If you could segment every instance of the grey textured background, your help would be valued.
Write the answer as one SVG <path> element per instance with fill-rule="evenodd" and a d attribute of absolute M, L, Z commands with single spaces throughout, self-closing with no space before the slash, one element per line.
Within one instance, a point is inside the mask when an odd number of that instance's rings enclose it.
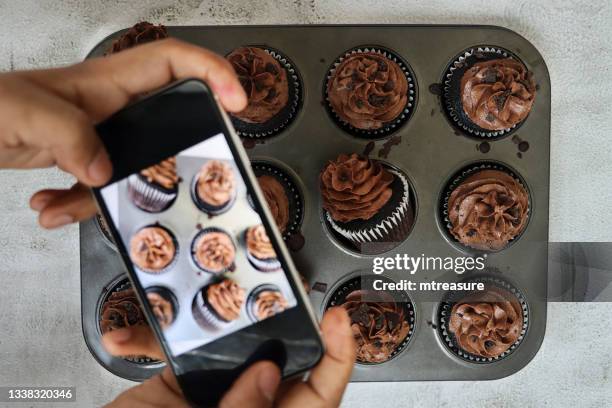
<path fill-rule="evenodd" d="M 363 0 L 329 1 L 287 1 L 261 0 L 211 1 L 183 0 L 168 1 L 0 0 L 0 71 L 37 68 L 78 62 L 103 36 L 144 19 L 157 23 L 178 24 L 371 23 L 452 23 L 501 25 L 521 33 L 539 49 L 548 63 L 552 85 L 552 107 L 551 216 L 550 237 L 551 241 L 612 241 L 612 221 L 606 217 L 612 200 L 612 169 L 609 138 L 612 133 L 612 83 L 608 80 L 612 63 L 612 6 L 605 0 L 582 2 L 576 0 L 531 2 L 511 0 L 485 1 L 449 0 L 371 2 Z M 80 320 L 78 234 L 76 225 L 53 232 L 38 229 L 34 213 L 27 208 L 28 197 L 40 187 L 67 186 L 71 180 L 53 169 L 29 172 L 7 171 L 0 172 L 0 250 L 2 285 L 0 292 L 0 385 L 77 385 L 78 406 L 100 406 L 132 383 L 111 376 L 93 360 L 82 339 Z M 488 382 L 350 384 L 344 400 L 345 406 L 494 406 L 499 407 L 564 406 L 612 406 L 612 343 L 607 340 L 612 320 L 609 304 L 565 304 L 550 304 L 546 339 L 538 355 L 525 369 L 506 379 Z"/>

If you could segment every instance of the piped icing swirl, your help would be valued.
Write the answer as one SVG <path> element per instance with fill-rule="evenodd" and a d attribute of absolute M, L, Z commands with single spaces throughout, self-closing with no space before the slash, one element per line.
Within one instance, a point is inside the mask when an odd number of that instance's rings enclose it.
<path fill-rule="evenodd" d="M 132 27 L 113 43 L 110 53 L 116 53 L 133 47 L 137 45 L 146 43 L 161 39 L 167 38 L 168 34 L 164 25 L 154 25 L 148 22 L 139 22 Z"/>
<path fill-rule="evenodd" d="M 516 296 L 504 289 L 489 286 L 484 293 L 472 295 L 458 302 L 452 307 L 449 325 L 450 332 L 454 335 L 457 345 L 465 351 L 471 354 L 487 358 L 494 358 L 499 356 L 509 349 L 512 345 L 516 343 L 521 334 L 523 326 L 523 311 L 521 305 Z"/>
<path fill-rule="evenodd" d="M 171 157 L 157 164 L 140 171 L 140 175 L 150 183 L 154 183 L 169 190 L 174 190 L 179 180 L 176 168 L 176 157 Z"/>
<path fill-rule="evenodd" d="M 202 166 L 198 176 L 196 187 L 196 192 L 200 200 L 213 206 L 222 206 L 229 202 L 234 196 L 236 187 L 234 173 L 230 165 L 222 161 L 216 160 L 210 160 Z"/>
<path fill-rule="evenodd" d="M 267 175 L 258 176 L 257 179 L 276 224 L 281 232 L 284 233 L 287 227 L 289 220 L 289 201 L 285 189 L 275 177 Z"/>
<path fill-rule="evenodd" d="M 174 320 L 174 308 L 171 302 L 167 300 L 161 295 L 155 292 L 147 292 L 147 299 L 154 315 L 160 326 L 163 329 L 167 328 Z"/>
<path fill-rule="evenodd" d="M 347 222 L 359 219 L 367 220 L 374 216 L 391 198 L 392 192 L 390 185 L 395 177 L 378 162 L 354 153 L 350 155 L 342 154 L 335 160 L 327 163 L 320 176 L 320 187 L 323 200 L 323 207 L 336 222 Z"/>
<path fill-rule="evenodd" d="M 406 107 L 408 98 L 408 83 L 405 75 L 397 63 L 375 52 L 362 52 L 352 54 L 344 59 L 336 68 L 332 78 L 328 81 L 327 90 L 328 99 L 333 110 L 342 120 L 359 129 L 378 129 L 397 118 Z"/>
<path fill-rule="evenodd" d="M 398 346 L 405 340 L 409 333 L 410 327 L 406 319 L 405 311 L 401 304 L 396 303 L 391 295 L 385 292 L 379 292 L 368 290 L 357 290 L 348 294 L 342 306 L 346 309 L 350 317 L 352 331 L 357 344 L 357 360 L 361 362 L 374 363 L 384 362 L 389 359 Z"/>
<path fill-rule="evenodd" d="M 110 331 L 122 328 L 147 324 L 139 302 L 132 288 L 111 293 L 102 306 L 100 321 L 100 328 L 103 335 Z"/>
<path fill-rule="evenodd" d="M 203 268 L 214 273 L 220 273 L 228 269 L 233 265 L 235 258 L 235 248 L 233 243 L 229 236 L 223 232 L 214 231 L 203 233 L 197 240 L 195 246 L 195 252 L 194 256 L 197 263 Z"/>
<path fill-rule="evenodd" d="M 151 226 L 140 229 L 132 238 L 130 242 L 130 257 L 136 266 L 145 271 L 160 271 L 169 265 L 174 258 L 176 251 L 174 241 L 168 231 L 161 227 Z"/>
<path fill-rule="evenodd" d="M 232 279 L 227 278 L 220 281 L 220 282 L 208 285 L 205 289 L 205 294 L 207 302 L 220 318 L 228 322 L 238 319 L 240 314 L 240 310 L 245 300 L 245 291 Z"/>
<path fill-rule="evenodd" d="M 229 54 L 227 58 L 235 70 L 248 98 L 248 104 L 244 111 L 231 114 L 243 121 L 251 123 L 263 123 L 269 120 L 287 105 L 289 93 L 288 81 L 286 71 L 275 58 L 263 49 L 254 47 L 241 47 Z"/>
<path fill-rule="evenodd" d="M 288 307 L 288 302 L 281 292 L 277 290 L 265 290 L 258 293 L 253 307 L 254 309 L 254 314 L 257 320 L 263 320 L 283 311 Z"/>
<path fill-rule="evenodd" d="M 249 253 L 259 259 L 276 259 L 276 253 L 263 225 L 260 224 L 256 226 L 249 227 L 246 232 L 246 242 Z"/>
<path fill-rule="evenodd" d="M 499 250 L 504 248 L 510 240 L 519 235 L 527 225 L 529 206 L 528 194 L 524 187 L 508 174 L 498 170 L 481 170 L 468 177 L 453 190 L 448 201 L 448 209 L 452 235 L 463 244 L 479 250 Z"/>
<path fill-rule="evenodd" d="M 511 128 L 525 119 L 531 110 L 536 94 L 536 85 L 532 74 L 522 63 L 510 58 L 479 62 L 465 72 L 461 80 L 461 98 L 463 109 L 471 121 L 480 127 L 489 130 L 501 130 Z"/>

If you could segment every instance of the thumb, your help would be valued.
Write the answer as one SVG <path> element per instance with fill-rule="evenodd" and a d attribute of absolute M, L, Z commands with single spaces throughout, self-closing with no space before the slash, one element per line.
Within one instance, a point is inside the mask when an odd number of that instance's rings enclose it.
<path fill-rule="evenodd" d="M 279 368 L 274 363 L 267 361 L 261 361 L 251 366 L 236 380 L 231 388 L 224 396 L 219 405 L 222 408 L 244 407 L 247 406 L 256 408 L 271 407 L 281 379 Z"/>

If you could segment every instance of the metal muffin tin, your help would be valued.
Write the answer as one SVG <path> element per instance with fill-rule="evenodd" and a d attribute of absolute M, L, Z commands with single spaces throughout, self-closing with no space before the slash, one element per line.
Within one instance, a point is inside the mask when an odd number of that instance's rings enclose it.
<path fill-rule="evenodd" d="M 476 364 L 465 361 L 449 352 L 437 333 L 437 312 L 443 293 L 409 292 L 417 316 L 410 343 L 389 362 L 373 365 L 356 365 L 352 381 L 479 380 L 502 378 L 523 368 L 537 353 L 545 333 L 548 259 L 548 218 L 550 130 L 550 79 L 542 56 L 527 40 L 510 30 L 493 26 L 444 26 L 363 25 L 359 26 L 244 26 L 168 27 L 169 35 L 210 49 L 224 55 L 239 46 L 257 44 L 279 50 L 292 60 L 304 86 L 301 108 L 292 124 L 278 135 L 257 144 L 250 143 L 248 152 L 252 159 L 280 162 L 294 172 L 304 197 L 304 217 L 301 231 L 305 239 L 304 247 L 293 254 L 295 263 L 313 287 L 309 297 L 320 316 L 331 291 L 342 280 L 360 271 L 371 271 L 373 257 L 360 255 L 341 246 L 324 225 L 319 194 L 319 173 L 326 163 L 341 153 L 364 152 L 371 140 L 350 135 L 334 122 L 326 110 L 323 89 L 331 65 L 348 50 L 358 47 L 379 46 L 393 51 L 409 64 L 415 77 L 417 96 L 411 118 L 389 137 L 377 140 L 369 157 L 382 159 L 403 171 L 410 179 L 418 207 L 413 228 L 407 239 L 384 256 L 400 254 L 452 257 L 464 256 L 466 252 L 450 242 L 438 217 L 441 192 L 451 176 L 468 164 L 483 161 L 498 161 L 515 170 L 525 182 L 531 201 L 529 224 L 523 234 L 506 249 L 487 255 L 488 273 L 511 283 L 521 291 L 529 304 L 529 327 L 520 345 L 510 356 L 488 364 Z M 447 120 L 440 98 L 444 73 L 454 58 L 464 50 L 482 45 L 500 47 L 517 56 L 534 73 L 538 91 L 532 111 L 522 125 L 510 135 L 494 140 L 475 139 L 460 132 Z M 106 245 L 93 220 L 82 224 L 81 237 L 83 324 L 86 340 L 97 359 L 117 374 L 130 378 L 141 378 L 151 373 L 137 367 L 125 372 L 114 369 L 116 361 L 105 356 L 91 326 L 97 324 L 93 311 L 99 296 L 109 281 L 121 274 L 123 267 L 117 255 Z M 409 279 L 416 281 L 462 281 L 475 271 L 459 275 L 452 272 L 421 271 L 413 276 L 399 270 L 384 274 L 394 280 Z M 122 32 L 116 32 L 97 45 L 89 56 L 100 56 Z M 398 136 L 402 142 L 392 147 L 389 141 Z"/>

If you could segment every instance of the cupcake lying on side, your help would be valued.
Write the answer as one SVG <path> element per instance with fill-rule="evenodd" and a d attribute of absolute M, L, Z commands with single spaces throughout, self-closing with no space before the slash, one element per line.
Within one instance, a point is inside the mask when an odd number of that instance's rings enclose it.
<path fill-rule="evenodd" d="M 158 213 L 166 209 L 173 203 L 177 196 L 179 179 L 176 168 L 176 158 L 172 157 L 152 166 L 128 177 L 128 194 L 132 202 L 139 208 L 148 212 Z"/>
<path fill-rule="evenodd" d="M 380 162 L 355 154 L 347 155 L 343 154 L 328 163 L 320 174 L 320 186 L 326 218 L 334 232 L 346 239 L 358 250 L 368 252 L 364 244 L 373 243 L 397 243 L 406 238 L 410 231 L 413 220 L 413 214 L 410 205 L 410 188 L 407 178 L 399 171 L 389 168 Z"/>
<path fill-rule="evenodd" d="M 247 250 L 247 258 L 252 265 L 261 272 L 272 272 L 280 269 L 281 265 L 270 240 L 263 225 L 259 224 L 260 225 L 249 227 L 245 232 L 245 238 Z"/>
<path fill-rule="evenodd" d="M 221 327 L 236 320 L 240 317 L 240 313 L 245 302 L 245 290 L 238 285 L 233 279 L 225 278 L 218 282 L 210 284 L 201 289 L 196 296 L 194 300 L 193 309 L 194 314 L 200 323 L 206 325 L 211 325 L 214 327 Z"/>
<path fill-rule="evenodd" d="M 515 179 L 504 171 L 491 169 L 477 171 L 470 175 L 459 183 L 452 191 L 448 200 L 448 214 L 450 232 L 461 244 L 478 250 L 497 251 L 506 247 L 509 242 L 521 234 L 527 225 L 529 210 L 529 196 L 524 187 Z"/>

